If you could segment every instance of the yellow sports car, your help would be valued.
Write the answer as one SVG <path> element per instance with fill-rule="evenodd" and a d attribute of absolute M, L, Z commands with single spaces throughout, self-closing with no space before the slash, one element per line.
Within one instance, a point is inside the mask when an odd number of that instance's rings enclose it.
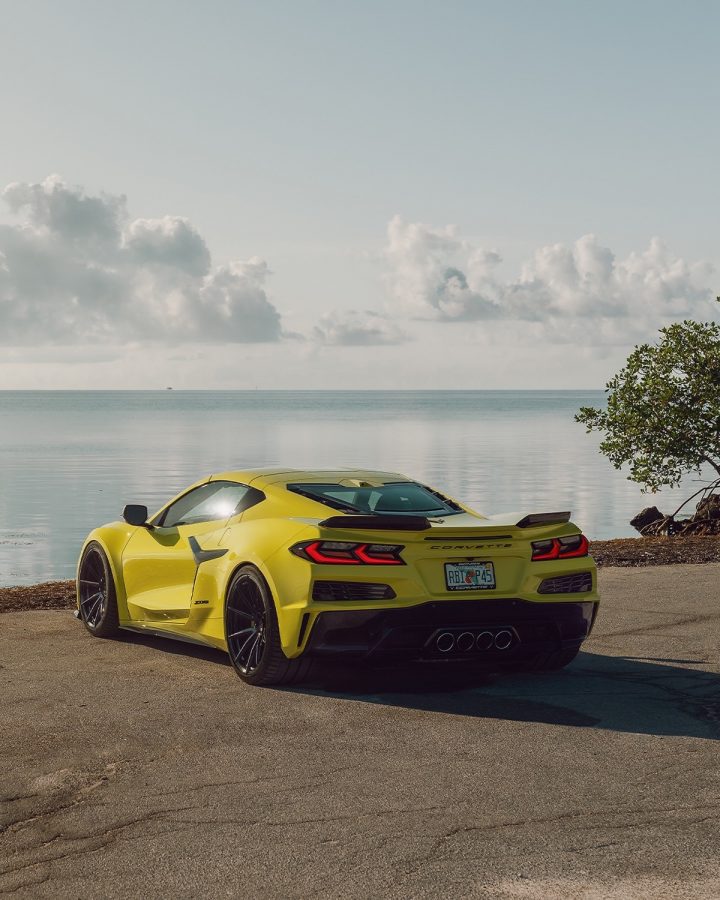
<path fill-rule="evenodd" d="M 146 506 L 126 505 L 122 520 L 93 530 L 83 546 L 77 571 L 77 614 L 92 634 L 107 638 L 122 628 L 226 649 L 239 676 L 249 684 L 266 685 L 302 680 L 313 657 L 360 661 L 414 660 L 473 663 L 483 670 L 560 669 L 576 656 L 596 617 L 598 602 L 595 564 L 588 555 L 588 542 L 565 512 L 485 517 L 438 491 L 399 474 L 356 470 L 317 471 L 261 469 L 214 474 L 184 491 L 149 518 Z"/>

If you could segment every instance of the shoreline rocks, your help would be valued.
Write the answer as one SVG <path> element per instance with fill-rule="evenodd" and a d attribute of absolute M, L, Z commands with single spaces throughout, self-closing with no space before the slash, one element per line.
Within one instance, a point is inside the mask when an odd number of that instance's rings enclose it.
<path fill-rule="evenodd" d="M 630 525 L 636 529 L 643 537 L 661 535 L 673 537 L 678 536 L 690 536 L 694 535 L 709 536 L 720 535 L 720 494 L 711 493 L 702 497 L 696 505 L 695 512 L 689 517 L 677 519 L 672 515 L 665 515 L 655 506 L 645 508 L 630 521 Z"/>

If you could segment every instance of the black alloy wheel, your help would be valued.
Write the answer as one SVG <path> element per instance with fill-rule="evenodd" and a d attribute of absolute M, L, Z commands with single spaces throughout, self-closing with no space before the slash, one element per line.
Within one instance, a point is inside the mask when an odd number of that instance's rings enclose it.
<path fill-rule="evenodd" d="M 252 676 L 262 662 L 266 643 L 266 613 L 264 601 L 258 581 L 248 572 L 235 579 L 232 591 L 229 596 L 226 611 L 226 624 L 228 649 L 235 667 L 241 675 Z"/>
<path fill-rule="evenodd" d="M 275 605 L 269 588 L 260 572 L 254 566 L 246 565 L 235 571 L 228 588 L 225 612 L 225 632 L 228 651 L 233 667 L 242 680 L 251 685 L 267 685 L 289 683 L 305 677 L 310 667 L 310 661 L 302 656 L 291 659 L 287 658 L 282 648 Z"/>
<path fill-rule="evenodd" d="M 98 543 L 92 541 L 85 550 L 79 568 L 77 590 L 80 618 L 91 633 L 97 636 L 108 637 L 118 633 L 118 614 L 114 584 L 106 555 Z"/>

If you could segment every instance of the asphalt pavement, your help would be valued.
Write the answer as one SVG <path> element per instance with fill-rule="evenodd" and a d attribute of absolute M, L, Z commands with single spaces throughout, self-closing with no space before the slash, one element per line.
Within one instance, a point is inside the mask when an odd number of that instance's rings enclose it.
<path fill-rule="evenodd" d="M 131 634 L 121 640 L 93 639 L 67 611 L 6 613 L 0 617 L 0 890 L 16 897 L 158 897 L 417 898 L 445 896 L 487 898 L 719 898 L 720 889 L 720 564 L 601 570 L 602 610 L 594 633 L 575 663 L 562 673 L 484 678 L 437 668 L 371 672 L 325 671 L 311 684 L 288 690 L 245 687 L 220 653 Z"/>

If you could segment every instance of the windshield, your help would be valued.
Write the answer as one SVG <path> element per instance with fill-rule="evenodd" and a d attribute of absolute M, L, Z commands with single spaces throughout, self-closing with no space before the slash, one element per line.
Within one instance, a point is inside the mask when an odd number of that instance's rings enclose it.
<path fill-rule="evenodd" d="M 374 486 L 360 486 L 336 484 L 288 484 L 287 488 L 294 492 L 322 502 L 335 509 L 366 514 L 398 514 L 430 516 L 444 516 L 456 514 L 463 511 L 454 501 L 420 484 L 412 482 L 400 482 Z"/>

